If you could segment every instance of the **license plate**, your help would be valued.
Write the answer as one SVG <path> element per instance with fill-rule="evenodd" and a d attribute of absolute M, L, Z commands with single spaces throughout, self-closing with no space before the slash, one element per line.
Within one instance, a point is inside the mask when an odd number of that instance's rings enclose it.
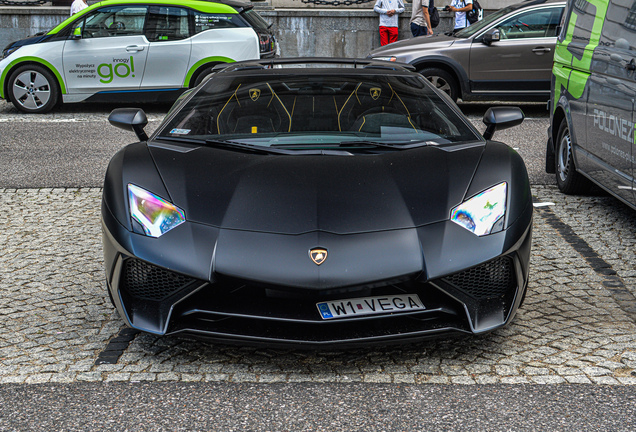
<path fill-rule="evenodd" d="M 425 307 L 417 295 L 413 294 L 405 294 L 401 295 L 379 296 L 340 300 L 317 303 L 317 308 L 323 320 L 331 319 L 346 318 L 356 316 L 382 314 L 401 313 L 419 310 L 425 310 Z"/>

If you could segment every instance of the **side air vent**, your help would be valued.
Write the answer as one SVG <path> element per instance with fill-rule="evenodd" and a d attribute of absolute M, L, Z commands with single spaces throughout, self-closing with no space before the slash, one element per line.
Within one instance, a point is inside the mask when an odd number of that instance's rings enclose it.
<path fill-rule="evenodd" d="M 516 283 L 513 260 L 509 257 L 501 257 L 476 267 L 446 277 L 443 279 L 461 290 L 478 299 L 485 299 L 501 297 L 514 288 Z"/>
<path fill-rule="evenodd" d="M 134 259 L 129 259 L 124 262 L 124 269 L 121 282 L 124 289 L 132 296 L 141 299 L 159 301 L 164 299 L 179 291 L 195 281 L 195 279 L 152 265 L 140 260 Z"/>

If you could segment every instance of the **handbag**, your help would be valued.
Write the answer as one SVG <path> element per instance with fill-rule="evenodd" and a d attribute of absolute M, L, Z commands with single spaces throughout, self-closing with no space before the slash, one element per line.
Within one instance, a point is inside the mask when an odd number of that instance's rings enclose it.
<path fill-rule="evenodd" d="M 434 5 L 434 0 L 430 0 L 428 8 L 431 27 L 435 28 L 439 25 L 440 21 L 440 17 L 439 13 L 437 9 Z"/>

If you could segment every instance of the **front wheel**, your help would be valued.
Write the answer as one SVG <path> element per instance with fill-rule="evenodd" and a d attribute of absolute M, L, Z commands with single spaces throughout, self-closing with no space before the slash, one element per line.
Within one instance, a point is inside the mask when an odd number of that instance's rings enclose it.
<path fill-rule="evenodd" d="M 572 140 L 567 120 L 563 119 L 558 130 L 555 162 L 556 180 L 560 191 L 567 194 L 578 194 L 586 192 L 590 190 L 590 184 L 589 180 L 576 171 L 573 158 Z"/>
<path fill-rule="evenodd" d="M 439 68 L 423 68 L 420 72 L 425 78 L 433 84 L 433 86 L 449 95 L 452 100 L 456 102 L 459 97 L 459 87 L 457 81 L 451 73 Z"/>
<path fill-rule="evenodd" d="M 21 111 L 27 113 L 44 113 L 49 111 L 57 105 L 60 93 L 57 82 L 54 76 L 50 71 L 39 65 L 24 65 L 16 69 L 10 76 L 8 84 L 8 91 L 10 99 L 16 108 Z"/>

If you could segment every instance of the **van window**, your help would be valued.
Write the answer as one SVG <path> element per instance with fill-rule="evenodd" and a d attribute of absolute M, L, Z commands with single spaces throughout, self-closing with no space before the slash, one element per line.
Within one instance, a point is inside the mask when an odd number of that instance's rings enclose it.
<path fill-rule="evenodd" d="M 178 7 L 167 7 L 151 6 L 149 13 L 148 24 L 146 32 L 148 40 L 151 42 L 158 41 L 156 42 L 184 39 L 190 37 L 188 10 Z"/>
<path fill-rule="evenodd" d="M 636 50 L 636 0 L 630 0 L 619 4 L 614 1 L 610 1 L 601 36 L 600 45 L 605 47 L 628 51 L 631 50 Z M 636 55 L 636 52 L 631 53 Z"/>

